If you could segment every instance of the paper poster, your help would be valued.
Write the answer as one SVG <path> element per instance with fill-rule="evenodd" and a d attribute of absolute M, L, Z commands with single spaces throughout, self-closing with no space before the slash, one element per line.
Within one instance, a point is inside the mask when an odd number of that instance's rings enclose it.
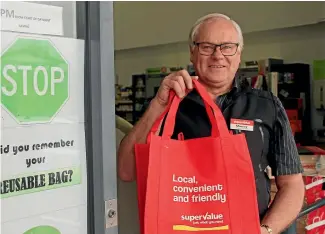
<path fill-rule="evenodd" d="M 63 11 L 62 7 L 27 2 L 15 1 L 1 1 L 1 30 L 5 31 L 18 32 L 54 35 L 63 35 Z"/>
<path fill-rule="evenodd" d="M 313 76 L 314 80 L 325 80 L 325 60 L 315 60 L 313 63 Z"/>
<path fill-rule="evenodd" d="M 321 110 L 325 110 L 325 60 L 315 60 L 313 63 L 313 95 L 314 105 L 316 109 Z"/>
<path fill-rule="evenodd" d="M 1 234 L 87 234 L 87 175 L 84 118 L 84 42 L 76 39 L 30 36 L 7 32 L 2 34 L 1 49 L 1 137 L 0 154 L 1 158 L 0 197 L 2 214 L 1 221 Z"/>
<path fill-rule="evenodd" d="M 83 41 L 65 38 L 31 36 L 2 32 L 1 45 L 1 71 L 2 127 L 14 127 L 32 124 L 84 123 L 84 82 L 83 78 L 84 66 L 84 45 Z"/>

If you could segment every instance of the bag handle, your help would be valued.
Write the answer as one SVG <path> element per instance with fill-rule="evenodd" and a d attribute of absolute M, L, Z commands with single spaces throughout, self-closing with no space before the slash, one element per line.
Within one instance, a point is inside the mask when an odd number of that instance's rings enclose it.
<path fill-rule="evenodd" d="M 230 134 L 224 117 L 219 108 L 212 100 L 204 88 L 197 80 L 193 80 L 193 85 L 195 89 L 196 89 L 203 100 L 206 109 L 211 125 L 211 136 L 214 137 L 221 136 L 225 136 Z M 170 139 L 173 133 L 175 125 L 176 115 L 181 99 L 177 96 L 175 96 L 170 107 L 165 123 L 162 138 L 165 139 Z"/>
<path fill-rule="evenodd" d="M 218 129 L 218 130 L 222 136 L 230 135 L 230 131 L 229 130 L 225 119 L 220 109 L 217 105 L 212 99 L 209 95 L 205 88 L 200 84 L 198 80 L 193 80 L 195 86 L 197 90 L 202 98 L 213 110 L 214 115 L 216 119 L 217 124 L 216 125 Z"/>
<path fill-rule="evenodd" d="M 169 93 L 169 98 L 168 103 L 163 113 L 157 118 L 148 135 L 147 136 L 147 143 L 150 143 L 151 137 L 151 135 L 156 133 L 157 132 L 160 125 L 164 117 L 165 117 L 169 110 L 173 100 L 176 94 L 175 93 L 172 89 Z"/>

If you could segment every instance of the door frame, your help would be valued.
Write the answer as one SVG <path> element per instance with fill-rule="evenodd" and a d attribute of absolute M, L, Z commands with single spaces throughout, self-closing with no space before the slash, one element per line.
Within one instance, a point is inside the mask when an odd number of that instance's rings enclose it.
<path fill-rule="evenodd" d="M 113 12 L 113 1 L 104 2 L 86 1 L 82 2 L 76 1 L 77 38 L 85 41 L 85 69 L 84 73 L 85 77 L 84 91 L 85 95 L 85 126 L 87 159 L 88 201 L 88 234 L 118 234 L 117 217 L 117 185 L 116 162 L 115 90 L 114 51 Z M 115 211 L 110 219 L 108 216 L 108 210 Z"/>

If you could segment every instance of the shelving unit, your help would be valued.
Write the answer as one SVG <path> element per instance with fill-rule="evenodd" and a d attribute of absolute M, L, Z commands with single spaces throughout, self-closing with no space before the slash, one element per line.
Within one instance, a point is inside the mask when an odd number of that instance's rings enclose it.
<path fill-rule="evenodd" d="M 313 144 L 313 133 L 311 123 L 311 101 L 310 78 L 310 65 L 306 64 L 298 63 L 291 64 L 274 65 L 271 71 L 279 73 L 278 91 L 279 95 L 278 96 L 287 112 L 288 116 L 290 120 L 296 118 L 296 121 L 301 122 L 299 128 L 302 130 L 298 132 L 295 135 L 296 142 L 305 145 L 309 145 Z M 294 114 L 291 116 L 290 112 Z"/>
<path fill-rule="evenodd" d="M 134 124 L 140 119 L 144 112 L 144 108 L 143 108 L 146 101 L 146 75 L 144 74 L 138 74 L 132 76 L 132 102 L 133 109 L 132 114 L 132 122 L 130 123 Z"/>
<path fill-rule="evenodd" d="M 167 76 L 172 72 L 182 69 L 182 67 L 174 67 L 170 68 L 162 67 L 160 68 L 152 68 L 148 69 L 142 74 L 136 74 L 132 75 L 132 93 L 133 93 L 131 98 L 133 106 L 132 117 L 132 121 L 129 121 L 134 125 L 141 117 L 144 114 L 145 108 L 148 103 L 156 94 L 163 78 Z"/>
<path fill-rule="evenodd" d="M 294 132 L 296 143 L 303 145 L 309 145 L 313 143 L 313 133 L 311 125 L 311 105 L 310 82 L 310 66 L 307 64 L 297 63 L 289 64 L 285 64 L 283 60 L 279 59 L 268 59 L 264 61 L 254 62 L 255 61 L 248 62 L 247 66 L 242 67 L 238 70 L 237 75 L 242 78 L 247 78 L 249 84 L 253 80 L 261 73 L 265 75 L 267 81 L 268 89 L 274 92 L 272 93 L 279 98 L 285 108 L 291 124 L 291 127 Z"/>
<path fill-rule="evenodd" d="M 117 115 L 131 123 L 132 123 L 133 119 L 133 109 L 132 92 L 132 88 L 130 87 L 120 88 L 122 87 L 117 86 L 116 89 L 115 112 L 116 114 Z"/>

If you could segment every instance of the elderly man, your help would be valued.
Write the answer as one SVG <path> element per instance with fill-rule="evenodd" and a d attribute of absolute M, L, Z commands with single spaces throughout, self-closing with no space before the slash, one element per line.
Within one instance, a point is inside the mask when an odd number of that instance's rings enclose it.
<path fill-rule="evenodd" d="M 134 180 L 135 173 L 134 144 L 139 143 L 144 143 L 149 132 L 155 120 L 162 114 L 166 107 L 170 90 L 174 90 L 179 97 L 184 97 L 186 89 L 193 89 L 192 79 L 197 79 L 206 89 L 211 97 L 219 106 L 230 128 L 229 119 L 233 118 L 254 121 L 254 131 L 245 131 L 248 146 L 253 163 L 258 197 L 258 202 L 261 224 L 261 233 L 280 233 L 287 229 L 294 220 L 302 207 L 304 195 L 304 185 L 302 177 L 302 169 L 297 150 L 285 111 L 280 101 L 269 92 L 251 89 L 240 84 L 235 75 L 241 60 L 241 53 L 243 49 L 243 36 L 239 26 L 225 15 L 217 14 L 210 14 L 199 19 L 193 26 L 189 34 L 190 52 L 190 59 L 194 66 L 196 74 L 192 77 L 184 70 L 173 73 L 165 77 L 155 97 L 151 102 L 143 116 L 128 135 L 122 140 L 119 150 L 119 175 L 122 180 L 129 181 Z M 209 136 L 211 127 L 203 104 L 197 92 L 193 90 L 181 102 L 176 118 L 174 136 L 176 140 L 178 132 L 183 132 L 185 139 Z M 264 169 L 269 165 L 271 167 L 276 179 L 278 191 L 272 204 L 269 208 L 270 196 L 270 183 Z"/>

